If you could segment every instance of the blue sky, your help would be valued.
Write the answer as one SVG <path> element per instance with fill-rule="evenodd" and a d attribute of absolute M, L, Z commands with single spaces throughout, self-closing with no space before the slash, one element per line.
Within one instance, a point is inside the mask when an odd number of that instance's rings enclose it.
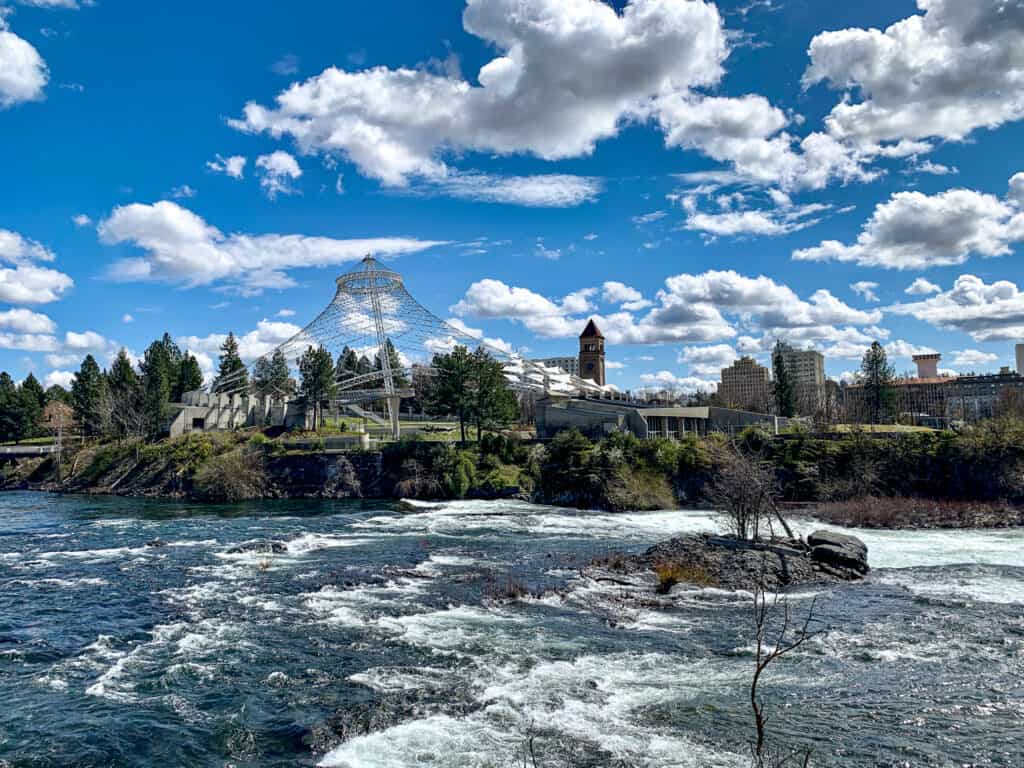
<path fill-rule="evenodd" d="M 1024 337 L 1024 299 L 1016 250 L 1024 238 L 1024 162 L 1024 3 L 1018 0 L 822 3 L 811 0 L 631 0 L 490 0 L 366 3 L 142 3 L 111 0 L 0 0 L 0 369 L 66 382 L 86 351 L 106 360 L 122 345 L 136 354 L 166 329 L 210 366 L 223 333 L 234 330 L 250 357 L 268 351 L 330 302 L 334 277 L 370 247 L 405 275 L 409 290 L 436 313 L 538 357 L 572 353 L 586 317 L 595 316 L 609 338 L 610 381 L 621 387 L 671 385 L 686 391 L 712 386 L 719 368 L 744 351 L 763 359 L 776 337 L 824 350 L 830 376 L 852 371 L 872 338 L 885 342 L 898 371 L 909 370 L 914 351 L 940 351 L 946 370 L 990 370 L 1013 363 L 1013 342 Z"/>

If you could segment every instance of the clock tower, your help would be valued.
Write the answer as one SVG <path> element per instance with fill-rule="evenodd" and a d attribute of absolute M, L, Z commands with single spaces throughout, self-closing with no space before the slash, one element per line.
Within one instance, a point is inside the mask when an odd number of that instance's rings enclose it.
<path fill-rule="evenodd" d="M 605 338 L 596 325 L 593 319 L 590 319 L 579 338 L 580 345 L 579 350 L 579 374 L 581 378 L 590 380 L 601 386 L 605 386 Z"/>

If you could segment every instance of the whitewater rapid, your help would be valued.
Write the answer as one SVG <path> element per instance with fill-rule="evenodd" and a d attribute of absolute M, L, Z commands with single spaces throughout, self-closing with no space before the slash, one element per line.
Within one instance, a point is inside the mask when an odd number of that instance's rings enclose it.
<path fill-rule="evenodd" d="M 9 704 L 0 715 L 0 763 L 137 765 L 168 764 L 476 767 L 521 765 L 531 739 L 544 766 L 746 766 L 750 724 L 744 696 L 751 670 L 750 595 L 711 589 L 687 591 L 673 608 L 620 609 L 614 587 L 578 578 L 579 565 L 616 551 L 638 551 L 671 535 L 718 530 L 717 518 L 705 512 L 667 511 L 615 515 L 505 502 L 460 502 L 412 506 L 330 503 L 261 503 L 228 508 L 15 494 L 0 497 L 0 693 Z M 1016 735 L 1024 708 L 1024 531 L 852 531 L 867 543 L 873 572 L 867 583 L 802 591 L 790 597 L 797 612 L 814 602 L 824 632 L 772 670 L 766 691 L 778 732 L 848 765 L 1019 765 L 1024 756 Z M 492 598 L 512 578 L 535 593 L 512 601 Z M 280 552 L 238 551 L 239 544 L 281 541 Z M 827 526 L 800 520 L 801 533 Z"/>

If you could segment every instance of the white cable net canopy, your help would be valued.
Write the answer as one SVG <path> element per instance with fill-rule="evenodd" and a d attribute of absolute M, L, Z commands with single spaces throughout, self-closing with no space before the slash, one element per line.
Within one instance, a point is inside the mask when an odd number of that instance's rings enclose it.
<path fill-rule="evenodd" d="M 397 272 L 382 268 L 372 256 L 367 255 L 356 268 L 337 278 L 335 296 L 329 305 L 301 331 L 266 355 L 247 364 L 250 380 L 257 365 L 281 351 L 298 382 L 298 360 L 308 348 L 323 346 L 336 362 L 346 348 L 367 359 L 375 370 L 355 376 L 339 378 L 337 399 L 340 403 L 411 396 L 396 387 L 396 379 L 409 381 L 415 369 L 428 373 L 434 354 L 448 352 L 460 344 L 474 350 L 481 346 L 502 363 L 510 386 L 516 390 L 568 394 L 598 394 L 608 389 L 554 367 L 546 366 L 493 346 L 440 319 L 422 305 L 406 290 L 402 276 Z M 218 392 L 238 393 L 245 390 L 241 371 L 236 375 L 217 382 Z M 391 356 L 383 352 L 389 341 L 395 350 L 398 370 Z"/>

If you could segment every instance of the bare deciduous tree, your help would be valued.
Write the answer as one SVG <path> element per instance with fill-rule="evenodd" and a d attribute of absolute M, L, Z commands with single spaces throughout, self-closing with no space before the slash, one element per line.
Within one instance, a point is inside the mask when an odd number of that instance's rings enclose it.
<path fill-rule="evenodd" d="M 778 593 L 770 597 L 765 587 L 763 573 L 754 592 L 753 615 L 755 631 L 755 668 L 750 687 L 750 702 L 755 723 L 756 737 L 751 744 L 752 768 L 806 768 L 809 764 L 812 750 L 805 748 L 789 749 L 775 747 L 768 743 L 766 706 L 759 688 L 767 668 L 780 657 L 798 648 L 820 632 L 813 629 L 815 600 L 811 605 L 803 622 L 797 626 L 793 624 L 788 599 Z"/>
<path fill-rule="evenodd" d="M 731 443 L 713 449 L 712 458 L 717 471 L 706 492 L 708 499 L 719 509 L 727 530 L 740 539 L 751 541 L 758 539 L 764 525 L 769 525 L 772 517 L 776 517 L 790 539 L 793 535 L 778 506 L 778 482 L 772 465 L 760 456 L 747 453 Z"/>

